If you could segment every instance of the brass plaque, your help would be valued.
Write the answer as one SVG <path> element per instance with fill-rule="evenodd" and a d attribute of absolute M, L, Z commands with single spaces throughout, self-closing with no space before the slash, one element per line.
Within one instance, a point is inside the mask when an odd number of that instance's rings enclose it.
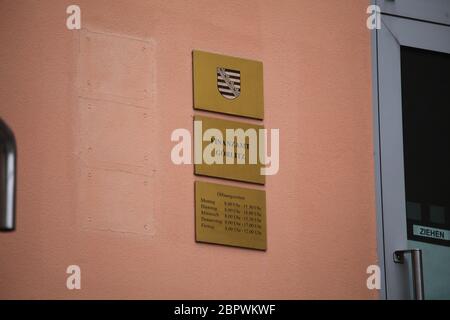
<path fill-rule="evenodd" d="M 195 205 L 196 227 L 196 241 L 242 247 L 263 250 L 267 250 L 266 223 L 266 204 L 265 191 L 259 190 L 235 187 L 197 181 L 195 183 Z"/>
<path fill-rule="evenodd" d="M 262 62 L 233 57 L 194 50 L 193 55 L 194 102 L 194 109 L 198 109 L 253 118 L 260 119 L 264 119 L 263 84 L 263 69 Z"/>
<path fill-rule="evenodd" d="M 194 158 L 195 162 L 194 169 L 195 174 L 261 184 L 265 184 L 265 175 L 261 175 L 261 168 L 264 166 L 260 160 L 259 150 L 264 142 L 259 140 L 259 129 L 263 129 L 263 126 L 214 118 L 210 118 L 201 116 L 194 116 Z M 245 137 L 244 143 L 240 143 L 234 136 L 227 138 L 227 129 L 237 130 L 241 128 L 244 133 L 250 133 Z M 222 164 L 216 162 L 209 164 L 206 160 L 205 156 L 209 154 L 214 156 L 220 152 Z M 221 133 L 222 137 L 212 139 L 204 134 L 209 129 L 216 129 Z M 252 132 L 256 132 L 256 138 L 252 138 L 256 142 L 251 143 L 250 132 L 248 129 L 253 129 Z M 250 153 L 253 147 L 257 157 L 250 162 Z M 227 146 L 233 145 L 231 152 L 227 152 Z M 221 145 L 223 150 L 213 150 L 213 148 L 220 148 Z M 238 163 L 238 160 L 239 160 L 245 163 Z"/>

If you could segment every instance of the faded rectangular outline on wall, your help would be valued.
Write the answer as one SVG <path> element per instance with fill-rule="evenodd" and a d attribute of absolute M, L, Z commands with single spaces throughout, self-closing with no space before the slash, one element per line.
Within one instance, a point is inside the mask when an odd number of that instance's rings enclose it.
<path fill-rule="evenodd" d="M 155 205 L 154 198 L 154 177 L 156 159 L 153 146 L 157 146 L 157 134 L 154 124 L 155 62 L 155 48 L 154 41 L 85 30 L 79 32 L 79 45 L 77 75 L 77 84 L 78 104 L 76 112 L 75 137 L 75 153 L 78 159 L 77 192 L 77 220 L 81 228 L 87 229 L 137 234 L 154 234 L 153 214 Z"/>

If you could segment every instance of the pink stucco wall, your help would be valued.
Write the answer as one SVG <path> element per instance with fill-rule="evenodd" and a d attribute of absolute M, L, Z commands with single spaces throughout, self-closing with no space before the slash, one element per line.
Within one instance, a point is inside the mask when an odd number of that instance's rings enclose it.
<path fill-rule="evenodd" d="M 366 288 L 366 267 L 377 263 L 376 250 L 371 103 L 370 34 L 365 25 L 367 2 L 362 0 L 222 1 L 93 0 L 61 1 L 0 0 L 0 115 L 15 130 L 19 154 L 17 209 L 17 232 L 0 235 L 0 298 L 352 298 L 377 298 L 377 293 Z M 170 159 L 170 133 L 177 128 L 193 128 L 191 52 L 193 48 L 259 60 L 264 63 L 265 127 L 280 129 L 280 171 L 267 179 L 268 252 L 194 243 L 194 178 L 192 166 L 174 166 Z M 66 30 L 66 6 L 75 3 L 82 9 L 82 31 Z M 66 267 L 72 264 L 80 265 L 82 272 L 82 290 L 66 290 Z"/>

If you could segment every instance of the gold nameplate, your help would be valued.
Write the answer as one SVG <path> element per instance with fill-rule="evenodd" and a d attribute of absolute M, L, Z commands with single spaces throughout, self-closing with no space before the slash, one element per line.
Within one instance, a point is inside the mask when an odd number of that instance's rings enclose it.
<path fill-rule="evenodd" d="M 265 184 L 265 175 L 261 175 L 261 168 L 263 167 L 260 156 L 260 149 L 265 150 L 263 143 L 265 142 L 259 139 L 259 130 L 264 128 L 263 126 L 244 123 L 200 116 L 194 116 L 194 163 L 194 174 L 262 184 Z M 236 136 L 231 136 L 226 132 L 231 130 L 237 134 L 239 131 L 245 133 L 245 139 L 240 141 Z M 208 133 L 211 129 L 217 129 L 222 137 L 212 137 Z M 217 158 L 213 162 L 206 159 L 207 155 L 212 155 Z"/>
<path fill-rule="evenodd" d="M 242 247 L 263 250 L 267 250 L 266 227 L 266 204 L 265 191 L 259 190 L 235 187 L 196 181 L 195 184 L 195 205 L 196 227 L 196 241 Z"/>
<path fill-rule="evenodd" d="M 260 119 L 264 119 L 263 96 L 263 67 L 261 62 L 221 55 L 195 50 L 193 54 L 194 101 L 194 109 L 198 109 L 253 118 Z"/>

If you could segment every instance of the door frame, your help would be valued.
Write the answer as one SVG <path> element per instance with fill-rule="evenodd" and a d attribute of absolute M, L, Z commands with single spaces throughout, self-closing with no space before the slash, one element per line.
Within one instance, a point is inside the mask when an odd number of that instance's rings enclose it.
<path fill-rule="evenodd" d="M 450 25 L 450 9 L 447 11 L 442 9 L 448 6 L 448 0 L 376 0 L 374 4 L 380 6 L 382 14 L 388 14 L 393 16 L 406 17 L 416 20 L 442 24 L 446 25 Z"/>
<path fill-rule="evenodd" d="M 437 10 L 439 5 L 448 7 L 450 3 L 439 0 L 425 0 L 431 5 L 430 9 L 417 12 L 424 4 L 424 0 L 372 0 L 372 4 L 378 4 L 381 9 L 381 29 L 372 31 L 372 74 L 374 146 L 377 228 L 378 255 L 381 274 L 381 282 L 380 299 L 401 299 L 409 296 L 408 265 L 394 264 L 392 256 L 394 250 L 406 249 L 407 245 L 406 228 L 406 221 L 404 214 L 388 215 L 383 212 L 405 212 L 403 156 L 403 149 L 397 146 L 403 146 L 402 117 L 401 108 L 381 108 L 382 105 L 392 105 L 401 106 L 402 102 L 400 61 L 400 46 L 408 46 L 443 52 L 450 52 L 450 42 L 441 42 L 431 35 L 450 32 L 450 16 L 446 22 L 442 15 L 446 10 Z M 383 164 L 389 161 L 389 167 Z"/>

